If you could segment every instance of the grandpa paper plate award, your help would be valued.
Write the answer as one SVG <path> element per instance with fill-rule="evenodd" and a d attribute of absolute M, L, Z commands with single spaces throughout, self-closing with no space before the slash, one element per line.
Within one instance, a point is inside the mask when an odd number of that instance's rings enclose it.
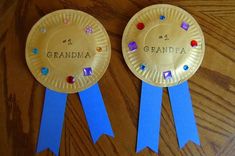
<path fill-rule="evenodd" d="M 158 148 L 160 124 L 162 92 L 162 87 L 168 87 L 169 94 L 178 140 L 179 145 L 181 149 L 189 140 L 200 145 L 199 138 L 192 106 L 190 94 L 187 81 L 196 71 L 199 67 L 203 59 L 205 48 L 204 36 L 200 27 L 196 21 L 189 13 L 178 7 L 164 4 L 150 6 L 140 11 L 133 16 L 127 25 L 123 34 L 122 43 L 123 56 L 128 66 L 135 76 L 142 80 L 142 87 L 140 105 L 140 111 L 137 144 L 137 152 L 141 151 L 143 148 L 148 147 L 157 152 Z"/>
<path fill-rule="evenodd" d="M 111 53 L 111 44 L 107 33 L 102 25 L 93 17 L 81 11 L 67 9 L 53 12 L 41 18 L 32 28 L 28 36 L 26 46 L 26 58 L 27 64 L 32 74 L 40 83 L 46 87 L 44 105 L 41 122 L 37 151 L 39 152 L 48 148 L 57 155 L 58 155 L 66 103 L 67 93 L 76 93 L 78 92 L 89 127 L 93 142 L 96 142 L 102 134 L 113 136 L 113 132 L 111 126 L 104 104 L 100 90 L 97 82 L 104 74 L 109 64 Z"/>

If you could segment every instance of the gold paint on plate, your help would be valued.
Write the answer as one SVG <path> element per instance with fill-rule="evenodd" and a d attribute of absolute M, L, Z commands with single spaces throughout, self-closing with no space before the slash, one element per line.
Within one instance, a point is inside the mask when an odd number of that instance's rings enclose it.
<path fill-rule="evenodd" d="M 32 28 L 27 39 L 25 54 L 27 64 L 31 72 L 34 76 L 41 84 L 50 89 L 55 91 L 67 93 L 75 93 L 84 90 L 98 82 L 105 72 L 109 64 L 111 53 L 111 44 L 107 33 L 101 23 L 89 14 L 79 11 L 68 9 L 63 10 L 59 10 L 51 13 L 41 18 Z M 88 72 L 84 73 L 84 68 L 92 68 L 92 73 L 88 70 Z M 97 52 L 96 47 L 101 47 L 102 52 Z M 67 82 L 70 75 L 75 79 L 70 79 L 71 83 Z M 88 74 L 90 76 L 85 76 L 84 74 Z"/>
<path fill-rule="evenodd" d="M 203 33 L 199 25 L 191 15 L 182 9 L 178 7 L 166 4 L 159 4 L 157 5 L 153 5 L 145 8 L 135 14 L 128 23 L 125 29 L 122 40 L 122 49 L 125 61 L 132 72 L 140 79 L 155 86 L 165 87 L 174 86 L 187 80 L 196 72 L 200 65 L 204 56 L 205 46 Z M 137 48 L 135 51 L 135 45 L 132 44 L 131 50 L 128 45 L 132 42 L 136 42 Z M 192 40 L 197 41 L 197 46 L 193 47 L 191 45 Z M 144 23 L 144 29 L 142 25 L 138 30 L 138 23 Z M 185 30 L 181 26 L 184 21 L 184 26 Z M 189 25 L 187 30 L 187 24 Z"/>

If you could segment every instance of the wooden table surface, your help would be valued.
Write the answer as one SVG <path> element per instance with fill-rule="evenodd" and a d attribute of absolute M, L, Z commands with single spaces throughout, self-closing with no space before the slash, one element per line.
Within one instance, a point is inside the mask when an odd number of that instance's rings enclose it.
<path fill-rule="evenodd" d="M 68 98 L 67 105 L 60 149 L 60 156 L 92 156 L 101 155 L 114 156 L 118 155 L 123 156 L 142 155 L 148 156 L 152 155 L 167 156 L 179 155 L 186 156 L 235 156 L 235 0 L 220 1 L 194 1 L 196 0 L 184 1 L 118 0 L 106 0 L 108 1 L 97 0 L 0 0 L 0 121 L 0 156 L 49 156 L 53 155 L 50 151 L 45 151 L 39 154 L 35 154 L 40 124 L 45 88 L 35 80 L 29 71 L 25 59 L 25 44 L 27 35 L 35 22 L 41 17 L 55 10 L 66 8 L 70 8 L 84 11 L 96 17 L 104 26 L 109 34 L 112 46 L 112 57 L 108 70 L 99 82 L 105 103 L 115 134 L 115 138 L 102 136 L 96 144 L 92 143 L 85 117 L 77 94 L 70 94 Z M 128 68 L 123 59 L 121 47 L 121 40 L 123 31 L 129 19 L 137 12 L 143 8 L 152 4 L 158 4 L 161 3 L 166 3 L 175 5 L 181 7 L 193 15 L 200 25 L 205 35 L 206 47 L 206 53 L 201 67 L 189 81 L 195 115 L 201 141 L 201 147 L 189 142 L 182 150 L 178 147 L 174 124 L 168 97 L 166 89 L 164 89 L 161 123 L 159 154 L 153 152 L 147 148 L 138 154 L 135 153 L 139 108 L 140 87 L 141 81 L 134 76 Z"/>

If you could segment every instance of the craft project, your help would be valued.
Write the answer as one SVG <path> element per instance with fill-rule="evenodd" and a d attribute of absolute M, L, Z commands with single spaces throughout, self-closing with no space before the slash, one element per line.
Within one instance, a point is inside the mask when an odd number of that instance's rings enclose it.
<path fill-rule="evenodd" d="M 111 52 L 111 47 L 108 35 L 101 23 L 88 14 L 81 11 L 67 9 L 53 12 L 41 18 L 32 28 L 27 39 L 25 54 L 28 67 L 36 80 L 46 87 L 44 105 L 38 141 L 37 151 L 39 152 L 48 148 L 57 155 L 58 155 L 65 110 L 67 94 L 72 93 L 78 93 L 80 98 L 90 131 L 93 142 L 97 141 L 99 137 L 103 134 L 114 136 L 103 101 L 101 93 L 97 82 L 101 79 L 107 68 L 110 60 Z"/>
<path fill-rule="evenodd" d="M 190 140 L 197 144 L 200 144 L 198 133 L 196 126 L 187 80 L 198 70 L 203 58 L 205 49 L 205 45 L 203 33 L 200 27 L 194 18 L 189 13 L 178 7 L 164 4 L 150 6 L 140 11 L 133 16 L 128 23 L 125 29 L 122 40 L 122 49 L 124 58 L 128 66 L 135 76 L 142 80 L 142 88 L 141 95 L 138 133 L 137 144 L 137 152 L 141 151 L 143 148 L 148 147 L 157 152 L 158 148 L 160 124 L 160 120 L 162 96 L 162 87 L 168 87 L 168 90 L 175 123 L 176 131 L 180 148 L 181 148 Z"/>

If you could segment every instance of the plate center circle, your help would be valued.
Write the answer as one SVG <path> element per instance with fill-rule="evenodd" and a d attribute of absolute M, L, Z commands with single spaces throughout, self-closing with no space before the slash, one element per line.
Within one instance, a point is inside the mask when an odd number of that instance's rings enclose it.
<path fill-rule="evenodd" d="M 187 42 L 185 38 L 185 34 L 180 28 L 180 26 L 178 30 L 174 29 L 177 27 L 174 23 L 167 24 L 166 22 L 166 24 L 162 24 L 154 25 L 146 34 L 144 38 L 144 42 L 143 49 L 144 53 L 148 59 L 152 61 L 152 64 L 154 64 L 158 66 L 169 68 L 174 68 L 175 64 L 181 59 L 187 56 Z"/>
<path fill-rule="evenodd" d="M 70 26 L 62 26 L 61 28 L 52 30 L 49 35 L 46 47 L 45 57 L 47 58 L 49 63 L 55 68 L 53 69 L 58 69 L 61 71 L 65 71 L 69 69 L 70 72 L 75 72 L 80 68 L 86 64 L 86 62 L 91 62 L 86 59 L 92 60 L 92 59 L 94 55 L 94 42 L 92 37 L 84 32 L 84 30 L 80 30 L 83 28 L 80 28 L 76 25 L 72 25 Z"/>

